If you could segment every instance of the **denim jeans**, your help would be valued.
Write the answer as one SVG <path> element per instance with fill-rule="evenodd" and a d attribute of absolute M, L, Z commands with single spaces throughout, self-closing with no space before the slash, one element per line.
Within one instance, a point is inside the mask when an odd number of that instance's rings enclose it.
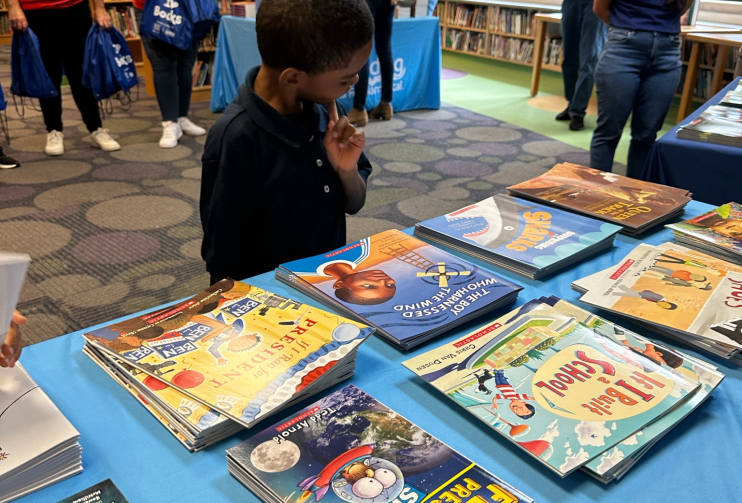
<path fill-rule="evenodd" d="M 588 103 L 593 91 L 595 67 L 603 47 L 607 32 L 607 27 L 593 12 L 593 2 L 589 0 L 565 0 L 562 4 L 562 30 L 563 58 L 562 69 L 565 97 L 569 103 L 569 116 L 584 117 Z"/>
<path fill-rule="evenodd" d="M 390 0 L 366 0 L 374 20 L 375 29 L 374 40 L 377 55 L 379 59 L 381 78 L 381 101 L 391 103 L 393 96 L 393 86 L 394 64 L 392 52 L 392 30 L 395 8 Z M 355 87 L 355 93 L 352 107 L 361 110 L 365 109 L 368 90 L 369 74 L 369 62 L 367 62 L 359 73 L 359 80 Z"/>
<path fill-rule="evenodd" d="M 627 167 L 627 176 L 638 179 L 652 146 L 667 114 L 681 76 L 681 61 L 679 35 L 621 29 L 611 29 L 603 52 L 597 65 L 595 75 L 598 99 L 598 122 L 591 142 L 590 159 L 591 167 L 605 171 L 612 171 L 615 151 L 629 116 L 632 112 L 631 137 Z"/>
<path fill-rule="evenodd" d="M 194 40 L 189 50 L 184 51 L 163 41 L 146 37 L 140 28 L 141 37 L 145 52 L 152 65 L 154 86 L 157 99 L 161 112 L 164 121 L 177 121 L 179 117 L 186 117 L 189 112 L 193 78 L 192 74 L 198 52 L 198 42 Z M 142 11 L 136 9 L 137 23 L 141 26 Z"/>

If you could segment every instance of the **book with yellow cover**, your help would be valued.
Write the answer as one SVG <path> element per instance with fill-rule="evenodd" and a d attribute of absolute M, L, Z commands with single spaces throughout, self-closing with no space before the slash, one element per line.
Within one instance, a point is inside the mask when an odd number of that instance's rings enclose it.
<path fill-rule="evenodd" d="M 248 427 L 298 399 L 312 394 L 318 381 L 352 374 L 347 364 L 354 360 L 357 347 L 374 331 L 369 327 L 325 311 L 247 284 L 227 279 L 219 282 L 192 298 L 170 308 L 132 318 L 84 334 L 85 339 L 98 350 L 119 356 L 138 369 L 212 408 L 217 408 L 226 416 Z"/>

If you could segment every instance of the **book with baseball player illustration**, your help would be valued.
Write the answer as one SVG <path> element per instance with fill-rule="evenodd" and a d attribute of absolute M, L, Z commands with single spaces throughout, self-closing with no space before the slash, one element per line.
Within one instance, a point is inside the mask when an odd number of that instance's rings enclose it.
<path fill-rule="evenodd" d="M 389 230 L 369 237 L 330 252 L 280 265 L 276 272 L 276 278 L 349 317 L 374 326 L 378 334 L 403 349 L 409 349 L 462 323 L 516 300 L 521 286 L 405 233 L 397 230 Z"/>

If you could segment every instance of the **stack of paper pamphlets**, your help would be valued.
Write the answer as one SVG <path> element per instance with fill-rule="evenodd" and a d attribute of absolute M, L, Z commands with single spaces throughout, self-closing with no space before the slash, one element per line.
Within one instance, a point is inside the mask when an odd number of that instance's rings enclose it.
<path fill-rule="evenodd" d="M 462 323 L 514 301 L 522 287 L 400 231 L 390 230 L 369 237 L 328 253 L 283 264 L 276 271 L 277 278 L 324 304 L 352 318 L 374 326 L 382 337 L 404 349 L 409 349 Z"/>
<path fill-rule="evenodd" d="M 415 226 L 415 235 L 459 251 L 533 279 L 537 279 L 556 271 L 612 246 L 615 234 L 622 230 L 619 226 L 503 194 L 498 194 L 485 200 L 445 215 L 422 222 Z"/>
<path fill-rule="evenodd" d="M 244 427 L 248 427 L 292 404 L 338 383 L 353 374 L 358 346 L 372 333 L 373 329 L 322 310 L 250 285 L 226 279 L 219 282 L 192 298 L 171 307 L 132 318 L 85 334 L 87 354 L 135 397 L 189 449 L 195 451 L 212 444 Z"/>
<path fill-rule="evenodd" d="M 82 472 L 82 449 L 79 443 L 79 433 L 31 377 L 19 362 L 12 368 L 0 368 L 0 503 L 8 502 Z"/>
<path fill-rule="evenodd" d="M 742 108 L 728 106 L 716 105 L 707 108 L 694 120 L 680 128 L 677 133 L 678 138 L 738 147 L 742 145 Z"/>
<path fill-rule="evenodd" d="M 565 476 L 577 468 L 606 483 L 621 478 L 654 443 L 708 398 L 724 377 L 714 366 L 660 345 L 555 297 L 532 301 L 505 316 L 459 339 L 407 361 L 404 365 L 500 434 L 520 447 L 561 476 Z"/>
<path fill-rule="evenodd" d="M 738 108 L 742 108 L 742 84 L 738 84 L 738 86 L 733 90 L 728 92 L 725 96 L 720 103 L 720 105 L 725 106 Z"/>
<path fill-rule="evenodd" d="M 730 202 L 697 217 L 682 222 L 666 225 L 673 230 L 676 242 L 705 252 L 716 257 L 742 266 L 742 205 L 735 202 Z"/>
<path fill-rule="evenodd" d="M 742 307 L 742 267 L 674 243 L 665 243 L 659 246 L 641 244 L 614 266 L 571 283 L 572 288 L 583 294 L 580 301 L 616 313 L 652 330 L 738 363 L 742 365 L 742 316 L 737 308 Z"/>
<path fill-rule="evenodd" d="M 71 496 L 57 502 L 58 503 L 129 503 L 111 479 L 106 480 L 92 486 Z"/>
<path fill-rule="evenodd" d="M 265 503 L 283 503 L 289 501 L 339 503 L 366 503 L 448 501 L 531 503 L 532 499 L 485 470 L 353 385 L 349 385 L 311 405 L 284 421 L 277 423 L 227 451 L 228 471 Z"/>
<path fill-rule="evenodd" d="M 685 206 L 691 199 L 690 191 L 634 179 L 569 163 L 561 163 L 539 177 L 508 187 L 508 191 L 514 195 L 561 208 L 620 225 L 627 234 L 640 234 L 657 225 L 682 213 Z"/>

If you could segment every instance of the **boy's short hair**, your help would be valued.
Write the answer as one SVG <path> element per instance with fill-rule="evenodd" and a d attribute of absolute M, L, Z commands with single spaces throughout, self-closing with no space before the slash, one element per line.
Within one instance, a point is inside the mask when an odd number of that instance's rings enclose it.
<path fill-rule="evenodd" d="M 264 64 L 275 69 L 295 68 L 310 74 L 316 74 L 341 68 L 347 65 L 355 53 L 372 41 L 374 30 L 374 22 L 365 0 L 263 0 L 258 10 L 256 24 L 258 47 Z"/>

